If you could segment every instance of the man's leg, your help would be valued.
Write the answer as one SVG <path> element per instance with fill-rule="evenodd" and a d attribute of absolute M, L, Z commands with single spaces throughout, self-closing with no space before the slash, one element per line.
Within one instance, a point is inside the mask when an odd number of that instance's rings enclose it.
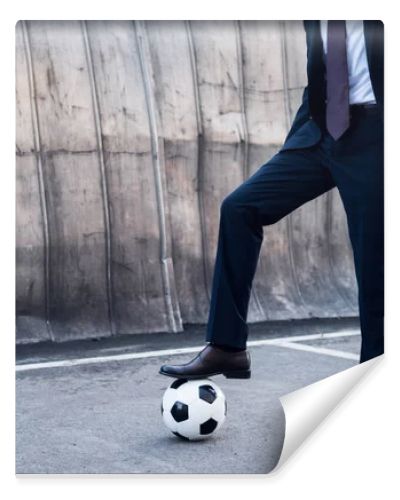
<path fill-rule="evenodd" d="M 256 269 L 263 237 L 263 227 L 275 223 L 301 205 L 325 192 L 334 186 L 329 170 L 321 165 L 319 157 L 314 148 L 301 150 L 280 152 L 260 168 L 248 179 L 224 199 L 221 205 L 218 244 L 213 279 L 211 300 L 206 340 L 214 344 L 245 349 L 248 331 L 246 320 L 252 284 Z"/>
<path fill-rule="evenodd" d="M 246 378 L 250 375 L 250 362 L 246 351 L 238 352 L 227 352 L 227 348 L 245 349 L 247 337 L 246 319 L 252 283 L 256 268 L 263 236 L 263 226 L 273 224 L 298 207 L 332 188 L 334 183 L 329 170 L 322 165 L 318 145 L 311 148 L 279 152 L 223 200 L 220 211 L 220 219 L 217 254 L 213 278 L 212 293 L 206 340 L 211 343 L 190 362 L 184 365 L 163 365 L 159 373 L 175 377 L 198 378 L 224 372 L 226 376 Z M 222 345 L 223 349 L 211 348 Z"/>
<path fill-rule="evenodd" d="M 330 169 L 337 185 L 346 211 L 350 238 L 352 243 L 359 294 L 359 306 L 362 341 L 360 363 L 384 353 L 384 229 L 383 142 L 383 125 L 378 114 L 372 111 L 363 115 L 359 112 L 353 118 L 353 128 L 339 147 L 335 147 L 332 152 Z"/>

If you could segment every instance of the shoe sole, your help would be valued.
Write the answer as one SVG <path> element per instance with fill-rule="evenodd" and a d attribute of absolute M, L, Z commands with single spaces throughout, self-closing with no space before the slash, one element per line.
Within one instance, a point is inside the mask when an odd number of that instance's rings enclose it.
<path fill-rule="evenodd" d="M 180 379 L 195 380 L 207 378 L 219 375 L 223 375 L 229 379 L 251 379 L 251 370 L 238 370 L 226 372 L 217 372 L 205 374 L 197 375 L 171 374 L 160 370 L 159 373 L 166 376 L 173 378 Z"/>

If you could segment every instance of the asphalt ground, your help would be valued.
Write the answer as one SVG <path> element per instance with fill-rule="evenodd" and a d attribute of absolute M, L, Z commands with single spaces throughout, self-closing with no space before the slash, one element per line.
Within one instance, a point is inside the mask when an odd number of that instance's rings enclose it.
<path fill-rule="evenodd" d="M 229 380 L 219 376 L 212 378 L 225 392 L 228 404 L 227 418 L 220 431 L 205 441 L 188 442 L 178 439 L 164 426 L 160 412 L 160 403 L 164 390 L 174 380 L 158 374 L 160 364 L 185 362 L 193 357 L 193 353 L 177 354 L 176 349 L 201 347 L 204 343 L 204 326 L 188 325 L 182 334 L 150 334 L 56 344 L 48 343 L 18 346 L 16 374 L 16 472 L 20 474 L 62 474 L 187 473 L 266 473 L 272 470 L 278 461 L 283 445 L 285 427 L 284 414 L 278 397 L 357 364 L 360 345 L 357 318 L 261 323 L 250 325 L 249 346 L 252 358 L 252 378 L 248 380 Z"/>

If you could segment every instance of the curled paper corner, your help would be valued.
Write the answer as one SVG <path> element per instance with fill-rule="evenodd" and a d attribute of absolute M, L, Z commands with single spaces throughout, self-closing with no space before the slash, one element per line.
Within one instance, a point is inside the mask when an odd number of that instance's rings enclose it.
<path fill-rule="evenodd" d="M 285 415 L 285 434 L 283 446 L 280 458 L 273 472 L 277 472 L 280 467 L 286 462 L 308 437 L 370 370 L 376 366 L 383 357 L 383 355 L 362 363 L 281 397 L 280 399 Z"/>

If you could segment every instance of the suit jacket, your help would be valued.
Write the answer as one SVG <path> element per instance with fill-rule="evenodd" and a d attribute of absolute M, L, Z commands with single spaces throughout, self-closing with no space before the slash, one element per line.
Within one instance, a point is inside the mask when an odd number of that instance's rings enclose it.
<path fill-rule="evenodd" d="M 320 21 L 311 20 L 303 22 L 306 33 L 307 53 L 307 73 L 308 83 L 303 93 L 302 102 L 296 114 L 292 125 L 281 149 L 286 150 L 313 146 L 321 138 L 321 129 L 325 124 L 326 98 L 326 79 L 325 66 L 323 58 L 323 45 L 320 30 Z M 384 30 L 382 21 L 363 21 L 367 56 L 371 81 L 378 106 L 383 116 L 384 90 L 384 38 L 383 34 Z"/>

